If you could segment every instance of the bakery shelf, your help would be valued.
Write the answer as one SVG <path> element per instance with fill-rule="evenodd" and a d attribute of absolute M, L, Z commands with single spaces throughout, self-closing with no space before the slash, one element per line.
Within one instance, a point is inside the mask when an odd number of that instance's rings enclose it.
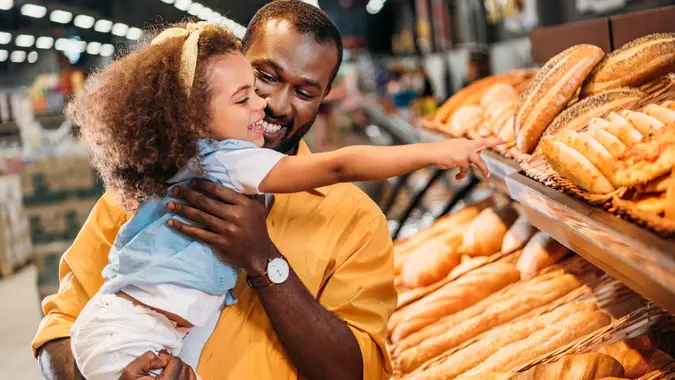
<path fill-rule="evenodd" d="M 521 203 L 532 224 L 626 285 L 671 313 L 675 313 L 675 242 L 665 240 L 650 232 L 602 210 L 583 203 L 516 172 L 507 176 L 506 182 L 512 198 Z"/>

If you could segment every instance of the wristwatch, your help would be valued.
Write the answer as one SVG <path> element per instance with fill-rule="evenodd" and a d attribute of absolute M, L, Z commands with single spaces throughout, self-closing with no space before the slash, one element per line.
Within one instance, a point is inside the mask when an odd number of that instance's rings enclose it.
<path fill-rule="evenodd" d="M 246 276 L 247 284 L 252 288 L 266 287 L 283 283 L 288 279 L 290 272 L 290 268 L 288 262 L 282 257 L 278 257 L 268 261 L 266 270 L 262 275 L 256 276 Z"/>

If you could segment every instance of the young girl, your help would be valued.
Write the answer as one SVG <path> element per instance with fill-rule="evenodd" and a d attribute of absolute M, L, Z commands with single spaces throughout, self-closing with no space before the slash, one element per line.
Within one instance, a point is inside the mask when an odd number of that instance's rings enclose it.
<path fill-rule="evenodd" d="M 231 291 L 237 279 L 237 269 L 220 261 L 208 246 L 172 231 L 166 223 L 175 216 L 167 210 L 167 190 L 176 185 L 189 186 L 190 180 L 199 177 L 215 181 L 244 194 L 285 193 L 304 191 L 341 182 L 380 180 L 432 165 L 445 169 L 459 167 L 462 176 L 471 162 L 486 170 L 478 155 L 479 150 L 497 144 L 456 139 L 437 143 L 390 147 L 350 147 L 327 153 L 291 157 L 263 147 L 265 101 L 256 95 L 253 70 L 241 52 L 239 42 L 230 31 L 218 25 L 199 23 L 181 25 L 165 30 L 148 45 L 115 62 L 89 79 L 85 90 L 72 101 L 67 112 L 79 128 L 82 139 L 91 149 L 94 162 L 109 189 L 115 192 L 121 205 L 135 215 L 121 228 L 109 256 L 109 263 L 102 273 L 106 282 L 79 315 L 71 334 L 72 348 L 80 371 L 87 379 L 117 379 L 128 364 L 146 351 L 166 350 L 178 356 L 183 339 L 191 327 L 204 325 L 222 306 L 237 302 Z"/>

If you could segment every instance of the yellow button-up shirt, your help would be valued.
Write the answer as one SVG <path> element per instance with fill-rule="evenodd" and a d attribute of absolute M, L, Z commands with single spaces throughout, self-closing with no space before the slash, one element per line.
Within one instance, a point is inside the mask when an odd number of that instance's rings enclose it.
<path fill-rule="evenodd" d="M 390 378 L 391 369 L 385 346 L 387 322 L 396 305 L 392 244 L 385 218 L 379 209 L 366 195 L 350 184 L 340 184 L 307 192 L 279 195 L 266 221 L 270 237 L 308 289 L 324 307 L 346 322 L 358 341 L 363 358 L 365 380 Z M 298 379 L 298 371 L 286 355 L 255 292 L 241 278 L 234 290 L 239 303 L 225 308 L 213 333 L 203 349 L 197 372 L 203 379 Z M 59 293 L 45 298 L 42 304 L 45 316 L 32 343 L 33 351 L 48 341 L 70 336 L 70 329 L 78 315 L 90 298 L 94 296 L 104 282 L 101 273 L 108 261 L 108 253 L 120 228 L 131 216 L 119 208 L 113 195 L 108 192 L 101 197 L 70 248 L 61 259 Z M 298 154 L 310 154 L 302 142 Z"/>

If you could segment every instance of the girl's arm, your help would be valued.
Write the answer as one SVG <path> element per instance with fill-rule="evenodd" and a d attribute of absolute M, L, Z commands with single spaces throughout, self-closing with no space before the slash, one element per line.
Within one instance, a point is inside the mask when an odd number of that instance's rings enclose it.
<path fill-rule="evenodd" d="M 309 190 L 341 182 L 357 182 L 381 180 L 400 175 L 429 166 L 436 166 L 442 169 L 460 168 L 460 178 L 466 174 L 469 164 L 475 164 L 487 175 L 485 165 L 478 153 L 483 149 L 503 143 L 502 141 L 469 140 L 464 139 L 453 139 L 439 142 L 386 147 L 372 146 L 351 146 L 330 152 L 296 156 L 283 157 L 267 175 L 259 186 L 259 191 L 265 193 L 290 193 Z"/>

